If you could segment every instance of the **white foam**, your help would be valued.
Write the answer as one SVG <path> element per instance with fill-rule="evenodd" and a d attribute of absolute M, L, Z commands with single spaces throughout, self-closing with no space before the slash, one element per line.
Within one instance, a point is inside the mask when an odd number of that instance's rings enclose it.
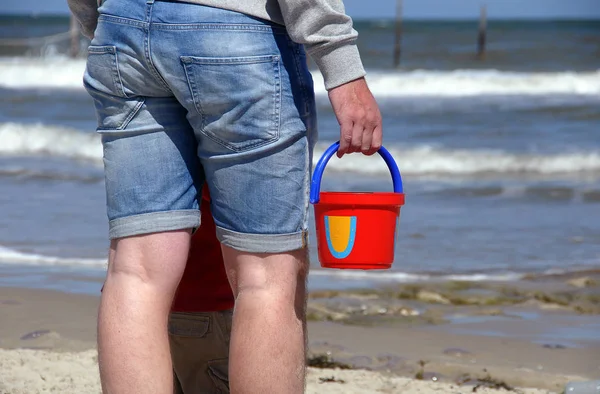
<path fill-rule="evenodd" d="M 425 274 L 418 274 L 390 271 L 335 270 L 325 269 L 311 269 L 310 276 L 322 276 L 345 280 L 358 280 L 378 282 L 410 283 L 415 282 L 436 280 L 443 281 L 449 280 L 464 281 L 483 281 L 494 280 L 503 281 L 516 280 L 522 277 L 522 274 L 475 274 L 453 275 L 443 275 L 437 276 Z M 107 265 L 107 259 L 73 258 L 67 258 L 20 252 L 0 245 L 0 263 L 14 265 L 37 266 L 55 266 L 99 268 L 105 269 Z"/>
<path fill-rule="evenodd" d="M 507 273 L 485 274 L 474 274 L 452 275 L 445 275 L 438 277 L 438 279 L 450 281 L 465 281 L 469 282 L 492 281 L 513 281 L 521 279 L 524 277 L 524 274 L 514 273 Z"/>
<path fill-rule="evenodd" d="M 600 95 L 600 70 L 593 72 L 543 72 L 527 73 L 507 72 L 495 70 L 466 70 L 440 71 L 418 70 L 404 73 L 370 73 L 367 79 L 369 84 L 375 95 L 379 97 L 402 96 L 437 96 L 452 97 L 486 95 Z M 319 79 L 318 86 L 322 85 Z"/>
<path fill-rule="evenodd" d="M 577 95 L 593 96 L 600 94 L 600 70 L 588 72 L 536 72 L 530 73 L 508 72 L 491 69 L 492 70 L 461 70 L 447 71 L 425 70 L 403 71 L 369 71 L 367 78 L 373 93 L 378 97 L 430 96 L 455 97 L 485 95 Z M 82 79 L 85 68 L 85 60 L 55 57 L 43 58 L 22 58 L 0 58 L 0 86 L 12 88 L 48 88 L 83 89 Z M 316 92 L 320 95 L 326 94 L 321 73 L 313 71 Z"/>
<path fill-rule="evenodd" d="M 402 149 L 393 147 L 389 149 L 403 174 L 420 175 L 434 175 L 438 174 L 461 175 L 469 175 L 485 173 L 522 173 L 545 174 L 562 174 L 588 172 L 600 172 L 600 152 L 579 152 L 543 155 L 537 154 L 515 154 L 502 151 L 482 150 L 452 150 L 435 148 L 428 145 Z M 376 156 L 370 157 L 359 154 L 353 154 L 339 160 L 335 155 L 329 162 L 327 168 L 337 171 L 352 172 L 368 174 L 387 174 L 388 170 L 382 159 Z M 323 151 L 324 145 L 318 145 L 315 154 L 315 162 L 319 159 Z"/>
<path fill-rule="evenodd" d="M 439 274 L 412 273 L 393 271 L 334 270 L 330 269 L 315 268 L 310 270 L 310 276 L 327 277 L 333 279 L 376 282 L 403 283 L 410 283 L 426 281 L 465 281 L 469 282 L 490 281 L 513 281 L 522 279 L 526 274 L 514 272 L 492 273 Z M 51 256 L 22 252 L 0 245 L 0 264 L 28 266 L 47 266 L 82 267 L 103 269 L 107 268 L 107 259 L 76 258 L 70 258 Z M 541 276 L 572 272 L 577 272 L 578 270 L 551 269 L 540 274 Z M 579 268 L 582 272 L 590 268 Z"/>
<path fill-rule="evenodd" d="M 309 275 L 320 276 L 324 276 L 347 280 L 356 280 L 401 283 L 407 283 L 423 281 L 469 281 L 473 282 L 484 281 L 510 281 L 517 280 L 523 277 L 523 274 L 510 272 L 506 273 L 492 273 L 488 274 L 480 273 L 453 275 L 438 275 L 420 274 L 392 271 L 372 271 L 350 270 L 312 269 Z"/>
<path fill-rule="evenodd" d="M 64 172 L 64 170 L 40 169 L 33 169 L 21 166 L 22 167 L 12 166 L 0 166 L 0 177 L 12 177 L 24 179 L 43 179 L 52 180 L 73 181 L 88 182 L 86 183 L 95 182 L 99 182 L 103 180 L 103 177 L 96 175 L 81 174 Z"/>
<path fill-rule="evenodd" d="M 402 283 L 407 282 L 413 282 L 431 279 L 429 275 L 412 274 L 403 272 L 385 271 L 372 271 L 350 270 L 313 269 L 312 268 L 309 275 L 333 277 L 340 279 L 379 281 L 390 281 Z"/>
<path fill-rule="evenodd" d="M 107 259 L 74 258 L 67 258 L 51 256 L 47 256 L 36 254 L 20 252 L 0 245 L 0 263 L 35 266 L 80 266 L 105 268 L 107 264 Z"/>
<path fill-rule="evenodd" d="M 72 59 L 60 57 L 49 57 L 45 58 L 5 58 L 0 60 L 0 86 L 11 88 L 52 88 L 83 89 L 83 84 L 82 80 L 85 67 L 85 60 L 81 59 Z"/>
<path fill-rule="evenodd" d="M 553 154 L 515 154 L 502 151 L 484 150 L 456 150 L 442 149 L 424 145 L 402 148 L 390 144 L 388 148 L 396 160 L 403 174 L 410 175 L 472 175 L 484 173 L 499 174 L 519 173 L 548 175 L 557 174 L 590 173 L 600 172 L 600 152 L 596 151 Z M 0 124 L 0 155 L 43 156 L 53 156 L 88 161 L 98 165 L 102 165 L 102 148 L 99 135 L 88 131 L 88 133 L 61 127 L 38 124 L 27 125 L 12 123 Z M 384 175 L 389 172 L 382 159 L 376 156 L 368 157 L 358 154 L 353 154 L 342 159 L 332 158 L 327 166 L 327 170 L 365 174 Z M 318 144 L 313 161 L 318 161 L 326 145 Z"/>
<path fill-rule="evenodd" d="M 86 133 L 61 127 L 33 124 L 29 125 L 12 123 L 0 124 L 0 155 L 31 155 L 40 156 L 45 155 L 92 161 L 98 164 L 102 164 L 102 148 L 99 135 L 92 133 Z"/>

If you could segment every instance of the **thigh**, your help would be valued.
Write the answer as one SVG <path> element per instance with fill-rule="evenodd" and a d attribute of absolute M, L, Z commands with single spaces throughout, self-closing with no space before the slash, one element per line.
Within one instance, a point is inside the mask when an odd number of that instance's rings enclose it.
<path fill-rule="evenodd" d="M 228 381 L 229 341 L 231 330 L 232 315 L 231 311 L 218 312 L 172 313 L 169 319 L 169 337 L 174 370 L 184 394 L 209 393 L 229 393 Z"/>

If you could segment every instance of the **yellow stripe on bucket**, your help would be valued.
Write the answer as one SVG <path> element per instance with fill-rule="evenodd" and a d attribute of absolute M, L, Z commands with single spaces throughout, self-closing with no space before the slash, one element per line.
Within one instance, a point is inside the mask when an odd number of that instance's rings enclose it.
<path fill-rule="evenodd" d="M 344 258 L 349 255 L 354 245 L 356 230 L 356 216 L 325 216 L 325 220 L 326 236 L 331 254 L 337 258 Z"/>

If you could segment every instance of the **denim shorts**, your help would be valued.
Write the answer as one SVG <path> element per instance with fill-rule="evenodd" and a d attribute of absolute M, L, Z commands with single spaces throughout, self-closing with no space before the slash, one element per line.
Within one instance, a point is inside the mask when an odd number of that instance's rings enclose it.
<path fill-rule="evenodd" d="M 284 27 L 240 13 L 188 3 L 147 0 L 105 0 L 100 8 L 99 23 L 89 49 L 84 84 L 94 100 L 103 147 L 110 239 L 199 227 L 200 223 L 199 202 L 203 183 L 207 182 L 211 195 L 211 208 L 217 227 L 217 236 L 222 243 L 238 250 L 256 253 L 279 253 L 299 249 L 306 246 L 312 152 L 317 137 L 314 89 L 303 46 L 292 42 Z"/>

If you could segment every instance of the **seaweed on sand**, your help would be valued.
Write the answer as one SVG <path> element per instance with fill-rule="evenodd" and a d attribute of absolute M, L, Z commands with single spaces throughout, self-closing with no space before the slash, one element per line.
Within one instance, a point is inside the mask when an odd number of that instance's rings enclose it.
<path fill-rule="evenodd" d="M 340 383 L 344 384 L 346 382 L 342 379 L 337 379 L 333 376 L 329 377 L 320 377 L 319 379 L 320 383 Z"/>
<path fill-rule="evenodd" d="M 307 363 L 308 366 L 311 367 L 325 369 L 336 369 L 334 368 L 343 369 L 354 369 L 351 365 L 343 363 L 333 360 L 329 354 L 322 354 L 320 355 L 316 355 L 308 358 Z"/>
<path fill-rule="evenodd" d="M 427 361 L 421 360 L 418 363 L 420 367 L 420 368 L 415 375 L 415 379 L 420 380 L 424 380 L 425 368 L 426 363 L 427 365 Z"/>
<path fill-rule="evenodd" d="M 494 378 L 484 368 L 484 372 L 487 374 L 482 378 L 473 378 L 468 374 L 464 374 L 455 382 L 459 385 L 468 384 L 474 384 L 472 391 L 475 393 L 481 388 L 502 389 L 513 392 L 520 393 L 522 392 L 520 391 L 501 380 Z"/>

